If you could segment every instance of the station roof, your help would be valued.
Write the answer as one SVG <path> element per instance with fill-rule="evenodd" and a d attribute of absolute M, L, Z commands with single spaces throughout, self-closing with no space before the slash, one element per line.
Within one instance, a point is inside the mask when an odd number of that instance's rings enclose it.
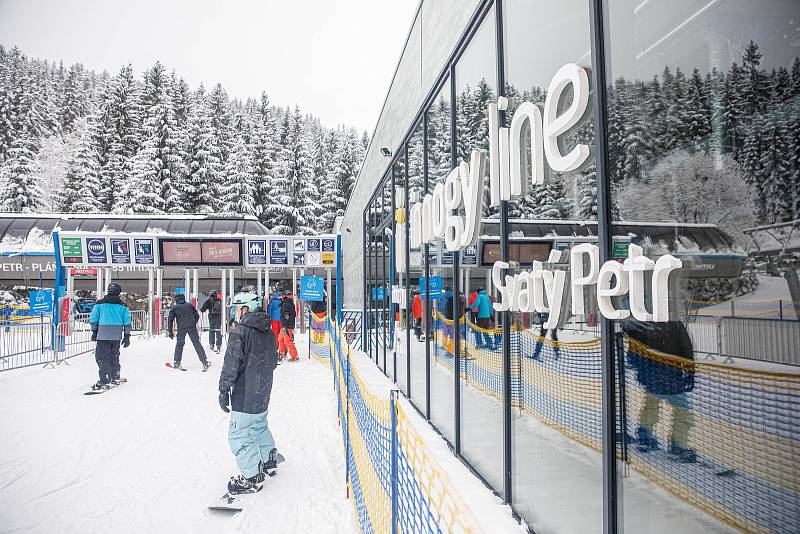
<path fill-rule="evenodd" d="M 32 214 L 4 213 L 0 216 L 0 253 L 53 253 L 52 234 L 53 230 L 95 232 L 100 233 L 104 232 L 194 234 L 243 234 L 262 235 L 272 233 L 254 217 L 250 216 L 227 217 L 201 214 L 157 215 L 76 214 Z"/>

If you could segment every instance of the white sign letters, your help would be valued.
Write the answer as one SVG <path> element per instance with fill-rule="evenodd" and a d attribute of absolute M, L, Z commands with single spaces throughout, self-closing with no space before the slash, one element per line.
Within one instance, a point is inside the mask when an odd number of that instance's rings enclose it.
<path fill-rule="evenodd" d="M 681 261 L 668 254 L 654 261 L 642 255 L 642 249 L 635 245 L 629 245 L 629 257 L 622 263 L 610 261 L 600 266 L 599 247 L 584 242 L 571 248 L 568 270 L 546 270 L 542 262 L 534 261 L 531 270 L 511 275 L 504 274 L 510 264 L 500 261 L 493 264 L 491 279 L 501 298 L 493 306 L 499 311 L 537 312 L 550 314 L 544 328 L 556 328 L 566 320 L 564 310 L 570 308 L 574 316 L 586 316 L 586 291 L 594 288 L 600 313 L 611 319 L 625 319 L 631 315 L 641 321 L 669 321 L 669 275 L 682 267 Z M 488 106 L 490 205 L 527 194 L 530 185 L 539 185 L 545 182 L 545 162 L 553 172 L 565 173 L 579 169 L 590 159 L 589 145 L 578 143 L 566 155 L 558 141 L 583 121 L 589 110 L 589 80 L 587 70 L 571 63 L 560 68 L 550 82 L 543 108 L 526 101 L 515 110 L 510 127 L 500 127 L 499 112 L 508 109 L 508 101 L 504 96 Z M 474 244 L 480 234 L 487 161 L 486 151 L 472 150 L 469 164 L 463 161 L 425 197 L 411 206 L 408 219 L 411 249 L 443 239 L 448 251 L 455 252 Z M 400 270 L 404 269 L 405 238 L 395 237 L 395 251 L 403 261 L 396 264 Z M 569 86 L 572 90 L 571 104 L 559 114 L 559 102 Z M 652 311 L 647 311 L 645 278 L 650 275 L 652 294 Z M 628 295 L 630 310 L 616 309 L 612 299 Z M 552 250 L 548 264 L 559 262 L 561 251 Z M 405 207 L 398 195 L 395 205 Z M 529 143 L 524 142 L 529 131 Z"/>

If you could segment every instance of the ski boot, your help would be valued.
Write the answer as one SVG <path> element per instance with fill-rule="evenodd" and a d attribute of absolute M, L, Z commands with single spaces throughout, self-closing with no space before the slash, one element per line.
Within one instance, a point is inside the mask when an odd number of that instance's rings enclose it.
<path fill-rule="evenodd" d="M 660 449 L 657 439 L 647 428 L 640 426 L 637 430 L 637 447 L 639 452 L 646 453 L 651 451 Z"/>
<path fill-rule="evenodd" d="M 697 453 L 692 449 L 671 441 L 670 444 L 669 452 L 678 463 L 697 463 Z"/>
<path fill-rule="evenodd" d="M 122 377 L 116 377 L 112 379 L 111 379 L 110 383 L 116 386 L 117 386 L 123 383 L 127 382 L 127 379 Z"/>
<path fill-rule="evenodd" d="M 105 383 L 98 381 L 98 382 L 94 384 L 91 388 L 93 391 L 97 391 L 107 389 L 109 389 L 109 385 Z"/>
<path fill-rule="evenodd" d="M 179 362 L 173 362 L 172 367 L 172 368 L 176 370 L 180 370 L 181 368 L 181 366 Z"/>
<path fill-rule="evenodd" d="M 257 475 L 247 478 L 242 475 L 236 477 L 232 477 L 228 483 L 227 489 L 230 495 L 238 495 L 258 492 L 262 489 L 264 480 L 264 473 L 258 473 Z"/>
<path fill-rule="evenodd" d="M 276 457 L 277 453 L 277 449 L 273 448 L 270 452 L 268 458 L 266 462 L 262 462 L 261 467 L 261 473 L 271 477 L 275 475 L 277 470 L 277 462 Z"/>
<path fill-rule="evenodd" d="M 205 372 L 208 370 L 210 364 L 209 364 L 208 360 L 202 361 L 203 367 L 202 371 Z"/>

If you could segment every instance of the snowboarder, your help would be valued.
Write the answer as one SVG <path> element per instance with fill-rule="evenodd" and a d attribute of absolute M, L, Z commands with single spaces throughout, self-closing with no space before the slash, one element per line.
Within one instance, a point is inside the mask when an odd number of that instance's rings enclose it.
<path fill-rule="evenodd" d="M 170 310 L 168 315 L 167 332 L 170 339 L 175 338 L 175 328 L 177 331 L 177 339 L 174 354 L 174 360 L 173 367 L 176 369 L 181 369 L 180 365 L 186 336 L 188 335 L 203 366 L 204 371 L 208 369 L 209 364 L 204 350 L 200 341 L 198 332 L 196 326 L 199 319 L 199 314 L 197 310 L 191 303 L 186 302 L 184 294 L 175 294 L 175 304 Z M 173 330 L 173 322 L 176 326 Z"/>
<path fill-rule="evenodd" d="M 273 380 L 273 373 L 277 365 L 276 339 L 271 329 L 271 319 L 259 305 L 257 295 L 240 294 L 234 303 L 237 322 L 229 337 L 219 383 L 219 403 L 222 410 L 231 414 L 228 435 L 230 448 L 235 456 L 240 475 L 231 478 L 228 484 L 228 493 L 232 495 L 255 492 L 260 490 L 266 475 L 272 476 L 276 473 L 278 458 L 274 438 L 268 426 L 267 416 Z"/>
<path fill-rule="evenodd" d="M 660 448 L 654 430 L 659 418 L 660 404 L 663 400 L 673 408 L 669 452 L 678 463 L 693 463 L 697 461 L 696 452 L 688 446 L 688 437 L 693 421 L 691 404 L 687 394 L 694 389 L 694 351 L 691 339 L 685 325 L 679 321 L 671 321 L 660 323 L 647 323 L 630 318 L 623 323 L 623 330 L 632 339 L 645 346 L 635 350 L 630 346 L 627 356 L 628 363 L 636 372 L 637 379 L 645 391 L 644 402 L 640 412 L 636 439 L 639 452 L 646 453 Z M 662 358 L 659 354 L 667 354 L 671 359 Z"/>
<path fill-rule="evenodd" d="M 209 342 L 211 350 L 218 353 L 221 351 L 222 336 L 221 332 L 222 316 L 222 303 L 220 299 L 220 295 L 216 291 L 212 291 L 206 301 L 201 308 L 201 313 L 208 313 L 209 327 Z"/>
<path fill-rule="evenodd" d="M 268 303 L 267 312 L 271 319 L 271 328 L 275 336 L 276 340 L 279 338 L 281 327 L 281 313 L 280 311 L 282 292 L 277 289 Z"/>
<path fill-rule="evenodd" d="M 278 352 L 281 359 L 285 358 L 288 350 L 289 357 L 289 361 L 298 361 L 298 355 L 293 338 L 293 331 L 295 327 L 296 313 L 295 303 L 292 294 L 287 292 L 282 297 L 280 306 L 281 320 L 281 329 L 278 341 Z"/>
<path fill-rule="evenodd" d="M 90 323 L 92 331 L 91 340 L 96 342 L 95 354 L 99 372 L 99 380 L 91 389 L 98 390 L 108 389 L 109 384 L 117 385 L 127 380 L 120 377 L 120 340 L 126 349 L 130 344 L 131 316 L 129 309 L 122 301 L 120 297 L 122 289 L 118 283 L 112 283 L 108 286 L 106 296 L 97 301 L 91 312 Z"/>

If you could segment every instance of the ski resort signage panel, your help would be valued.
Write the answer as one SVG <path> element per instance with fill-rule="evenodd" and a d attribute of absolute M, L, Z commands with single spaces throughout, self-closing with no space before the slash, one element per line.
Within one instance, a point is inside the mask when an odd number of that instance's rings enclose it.
<path fill-rule="evenodd" d="M 270 265 L 288 265 L 288 242 L 286 239 L 270 240 L 270 250 L 269 255 L 270 261 Z"/>
<path fill-rule="evenodd" d="M 86 246 L 88 263 L 93 264 L 99 264 L 104 265 L 108 263 L 107 249 L 108 249 L 106 238 L 96 237 L 86 239 Z"/>
<path fill-rule="evenodd" d="M 300 295 L 300 299 L 304 301 L 324 301 L 324 280 L 322 277 L 312 276 L 301 276 Z"/>
<path fill-rule="evenodd" d="M 60 249 L 62 254 L 62 264 L 83 264 L 83 253 L 82 240 L 81 238 L 61 237 L 61 245 Z"/>
<path fill-rule="evenodd" d="M 247 241 L 248 257 L 248 265 L 267 265 L 267 241 L 264 239 L 252 239 Z"/>
<path fill-rule="evenodd" d="M 130 245 L 130 240 L 126 238 L 110 238 L 111 256 L 111 260 L 113 264 L 131 264 Z"/>
<path fill-rule="evenodd" d="M 153 239 L 134 239 L 134 253 L 135 263 L 138 265 L 155 265 L 155 260 Z"/>

